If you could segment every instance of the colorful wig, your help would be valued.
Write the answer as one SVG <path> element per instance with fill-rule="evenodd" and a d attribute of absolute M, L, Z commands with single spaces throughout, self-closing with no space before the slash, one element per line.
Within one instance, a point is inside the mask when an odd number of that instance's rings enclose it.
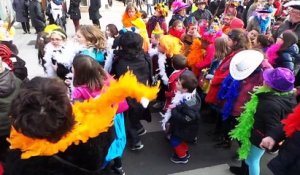
<path fill-rule="evenodd" d="M 162 46 L 165 50 L 165 54 L 169 56 L 170 57 L 171 57 L 175 54 L 181 54 L 183 50 L 184 45 L 181 41 L 181 40 L 173 36 L 169 35 L 164 35 L 163 37 L 162 35 L 159 41 L 160 46 Z"/>

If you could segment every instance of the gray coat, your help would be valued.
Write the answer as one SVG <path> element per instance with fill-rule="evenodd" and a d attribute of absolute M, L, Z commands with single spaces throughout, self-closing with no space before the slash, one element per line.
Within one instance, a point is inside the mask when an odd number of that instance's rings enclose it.
<path fill-rule="evenodd" d="M 101 0 L 90 0 L 89 12 L 89 16 L 90 20 L 97 20 L 101 18 L 101 16 L 99 12 L 99 10 L 101 6 Z"/>
<path fill-rule="evenodd" d="M 28 11 L 28 7 L 29 3 L 28 0 L 13 0 L 13 8 L 16 13 L 16 21 L 19 22 L 28 22 L 29 20 L 28 15 L 29 15 Z M 27 1 L 27 4 L 24 3 Z"/>
<path fill-rule="evenodd" d="M 21 83 L 21 80 L 20 80 L 14 76 L 14 74 L 8 70 L 3 71 L 5 72 L 0 73 L 0 110 L 0 136 L 5 136 L 9 135 L 10 127 L 10 123 L 8 114 L 10 109 L 10 105 L 15 96 L 18 94 Z"/>

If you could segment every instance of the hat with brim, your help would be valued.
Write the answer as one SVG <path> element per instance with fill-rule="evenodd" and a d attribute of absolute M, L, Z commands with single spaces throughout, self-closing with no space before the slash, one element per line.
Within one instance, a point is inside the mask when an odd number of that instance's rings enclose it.
<path fill-rule="evenodd" d="M 237 53 L 232 59 L 230 63 L 230 68 L 229 66 L 230 73 L 233 79 L 238 80 L 243 80 L 251 75 L 258 67 L 262 62 L 264 58 L 264 56 L 261 52 L 254 50 L 245 50 Z"/>
<path fill-rule="evenodd" d="M 290 7 L 300 10 L 300 1 L 292 0 L 294 1 L 290 1 L 283 5 L 285 7 Z"/>
<path fill-rule="evenodd" d="M 279 67 L 274 69 L 273 68 L 269 69 L 266 69 L 263 73 L 263 77 L 266 84 L 267 85 L 273 89 L 278 90 L 276 91 L 287 92 L 293 90 L 294 86 L 295 77 L 292 71 L 286 68 Z"/>
<path fill-rule="evenodd" d="M 181 0 L 177 0 L 173 2 L 171 6 L 173 13 L 177 13 L 183 9 L 185 9 L 189 7 L 189 5 L 185 3 Z"/>

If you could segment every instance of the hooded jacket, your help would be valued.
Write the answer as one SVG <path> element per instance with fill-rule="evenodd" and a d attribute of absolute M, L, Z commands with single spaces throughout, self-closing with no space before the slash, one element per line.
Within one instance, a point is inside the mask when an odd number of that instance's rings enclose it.
<path fill-rule="evenodd" d="M 295 67 L 295 62 L 299 62 L 300 57 L 299 53 L 299 49 L 297 45 L 298 44 L 294 44 L 288 48 L 284 51 L 280 53 L 279 52 L 279 57 L 275 60 L 276 66 L 277 67 L 284 67 L 290 69 L 292 71 L 294 71 Z"/>
<path fill-rule="evenodd" d="M 8 114 L 10 109 L 10 105 L 15 96 L 18 94 L 20 85 L 21 85 L 21 80 L 20 80 L 14 76 L 14 74 L 8 70 L 3 71 L 5 72 L 0 73 L 0 136 L 4 136 L 9 135 L 10 127 L 9 117 Z"/>

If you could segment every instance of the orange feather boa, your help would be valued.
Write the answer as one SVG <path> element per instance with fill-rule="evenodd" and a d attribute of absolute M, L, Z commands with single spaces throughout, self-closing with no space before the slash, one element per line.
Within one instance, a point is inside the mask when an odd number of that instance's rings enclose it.
<path fill-rule="evenodd" d="M 204 53 L 205 55 L 205 51 L 206 50 L 202 49 L 202 44 L 200 40 L 201 39 L 195 38 L 197 39 L 194 39 L 192 44 L 190 48 L 190 52 L 187 57 L 187 63 L 188 65 L 191 69 L 193 73 L 197 76 L 199 75 L 199 69 L 195 67 L 197 63 L 203 61 Z"/>
<path fill-rule="evenodd" d="M 50 156 L 60 152 L 64 152 L 70 145 L 74 144 L 78 145 L 78 144 L 87 142 L 89 138 L 93 138 L 108 130 L 113 124 L 113 119 L 118 107 L 116 104 L 122 101 L 127 97 L 135 98 L 137 101 L 141 101 L 142 97 L 152 100 L 156 98 L 156 95 L 159 89 L 158 85 L 154 87 L 149 87 L 137 82 L 137 79 L 132 72 L 128 72 L 117 81 L 112 81 L 109 87 L 105 87 L 104 91 L 99 98 L 92 99 L 82 102 L 76 102 L 73 106 L 73 110 L 76 122 L 71 131 L 65 135 L 62 139 L 55 143 L 51 143 L 45 139 L 36 139 L 28 137 L 17 131 L 12 126 L 10 137 L 8 140 L 11 144 L 10 149 L 20 149 L 22 152 L 21 159 L 27 159 L 33 156 Z"/>

